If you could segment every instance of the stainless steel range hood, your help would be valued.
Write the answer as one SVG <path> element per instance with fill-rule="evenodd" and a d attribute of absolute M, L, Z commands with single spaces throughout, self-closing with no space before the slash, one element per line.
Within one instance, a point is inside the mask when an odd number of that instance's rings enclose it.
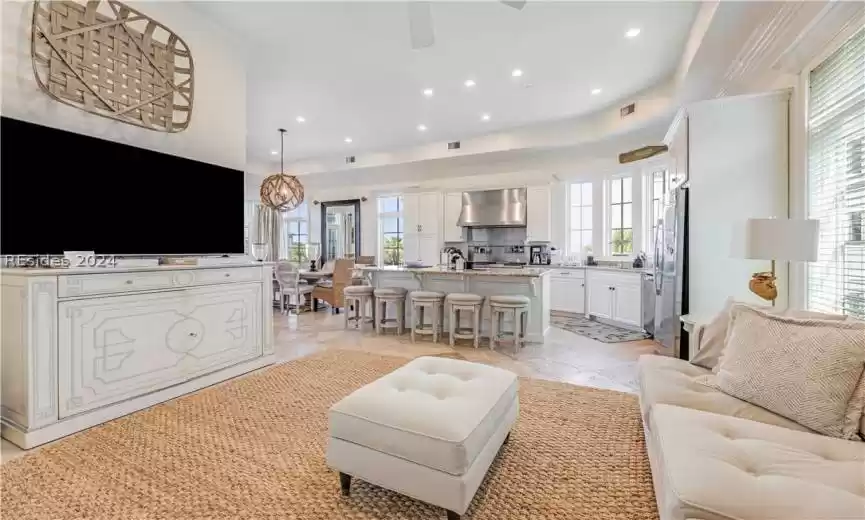
<path fill-rule="evenodd" d="M 462 193 L 462 207 L 458 223 L 461 227 L 526 227 L 526 188 L 513 188 L 496 190 L 466 192 Z"/>

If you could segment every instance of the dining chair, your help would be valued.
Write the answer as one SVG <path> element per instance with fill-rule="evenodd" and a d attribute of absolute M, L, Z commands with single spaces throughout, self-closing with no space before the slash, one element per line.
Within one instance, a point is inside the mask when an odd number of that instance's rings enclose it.
<path fill-rule="evenodd" d="M 276 267 L 275 272 L 276 281 L 279 288 L 278 289 L 281 313 L 287 314 L 286 298 L 289 298 L 289 306 L 293 298 L 295 307 L 299 311 L 300 307 L 305 299 L 305 296 L 313 291 L 313 286 L 301 281 L 297 267 L 289 262 L 279 262 Z"/>

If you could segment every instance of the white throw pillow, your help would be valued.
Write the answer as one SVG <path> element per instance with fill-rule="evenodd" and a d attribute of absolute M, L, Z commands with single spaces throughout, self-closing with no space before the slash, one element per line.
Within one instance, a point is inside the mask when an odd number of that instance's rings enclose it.
<path fill-rule="evenodd" d="M 705 325 L 701 333 L 698 351 L 690 362 L 695 365 L 703 367 L 717 372 L 717 368 L 725 347 L 731 308 L 737 302 L 732 298 L 728 298 L 722 311 L 718 313 L 712 321 Z M 811 311 L 789 309 L 781 311 L 771 307 L 760 308 L 769 313 L 796 318 L 822 319 L 829 320 L 845 320 L 845 315 L 828 314 Z"/>
<path fill-rule="evenodd" d="M 865 384 L 860 384 L 865 370 L 865 321 L 801 319 L 779 316 L 738 303 L 732 307 L 726 344 L 713 384 L 723 392 L 769 410 L 823 434 L 848 439 L 856 438 L 865 405 Z"/>

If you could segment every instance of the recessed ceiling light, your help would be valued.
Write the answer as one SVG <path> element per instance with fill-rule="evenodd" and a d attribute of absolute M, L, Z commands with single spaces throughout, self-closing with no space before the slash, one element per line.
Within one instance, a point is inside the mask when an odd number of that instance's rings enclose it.
<path fill-rule="evenodd" d="M 306 122 L 306 119 L 302 116 L 298 116 L 297 115 L 296 120 L 298 123 L 302 123 Z"/>
<path fill-rule="evenodd" d="M 515 77 L 520 77 L 523 75 L 523 71 L 520 69 L 514 69 L 512 72 L 512 76 Z"/>
<path fill-rule="evenodd" d="M 642 29 L 638 28 L 630 28 L 624 35 L 628 38 L 633 38 L 639 35 Z"/>
<path fill-rule="evenodd" d="M 417 130 L 422 132 L 427 130 L 427 128 L 424 124 L 420 124 L 417 126 Z"/>
<path fill-rule="evenodd" d="M 432 97 L 434 94 L 434 90 L 431 88 L 427 88 L 422 91 L 422 92 L 424 96 L 428 97 Z"/>
<path fill-rule="evenodd" d="M 481 120 L 484 121 L 489 121 L 490 119 L 490 115 L 485 113 L 481 115 Z"/>
<path fill-rule="evenodd" d="M 271 153 L 271 155 L 278 155 L 279 153 L 279 151 L 277 150 L 272 150 Z"/>
<path fill-rule="evenodd" d="M 603 90 L 599 88 L 595 88 L 591 90 L 591 94 L 594 95 L 600 94 L 602 91 Z"/>
<path fill-rule="evenodd" d="M 351 137 L 347 137 L 344 139 L 345 143 L 352 143 L 352 141 L 353 141 Z"/>
<path fill-rule="evenodd" d="M 470 88 L 475 86 L 476 84 L 474 80 L 470 79 L 469 79 L 464 82 L 465 87 L 466 87 Z"/>

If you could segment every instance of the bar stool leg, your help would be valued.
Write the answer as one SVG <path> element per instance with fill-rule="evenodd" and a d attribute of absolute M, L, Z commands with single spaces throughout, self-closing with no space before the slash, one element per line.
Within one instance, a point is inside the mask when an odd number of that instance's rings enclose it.
<path fill-rule="evenodd" d="M 397 327 L 398 335 L 404 334 L 405 330 L 405 300 L 397 301 Z"/>
<path fill-rule="evenodd" d="M 451 303 L 449 314 L 449 342 L 451 347 L 453 347 L 455 343 L 455 327 L 456 321 L 455 314 L 459 311 L 455 311 Z"/>
<path fill-rule="evenodd" d="M 431 308 L 432 316 L 432 330 L 433 343 L 438 343 L 439 327 L 439 321 L 440 319 L 438 305 L 437 303 L 433 303 Z"/>
<path fill-rule="evenodd" d="M 415 335 L 417 326 L 418 310 L 418 305 L 414 302 L 411 304 L 412 314 L 410 322 L 411 330 L 411 342 L 415 344 Z"/>
<path fill-rule="evenodd" d="M 376 334 L 380 336 L 382 328 L 381 325 L 382 316 L 386 316 L 386 303 L 380 299 L 376 298 L 375 303 L 376 306 L 382 314 L 375 322 L 376 326 Z"/>
<path fill-rule="evenodd" d="M 522 314 L 519 308 L 514 309 L 513 323 L 513 327 L 514 349 L 515 353 L 518 353 L 520 349 L 520 338 L 521 318 Z"/>
<path fill-rule="evenodd" d="M 473 326 L 474 342 L 474 346 L 476 349 L 479 348 L 480 330 L 481 306 L 476 306 L 473 311 L 474 324 Z"/>

